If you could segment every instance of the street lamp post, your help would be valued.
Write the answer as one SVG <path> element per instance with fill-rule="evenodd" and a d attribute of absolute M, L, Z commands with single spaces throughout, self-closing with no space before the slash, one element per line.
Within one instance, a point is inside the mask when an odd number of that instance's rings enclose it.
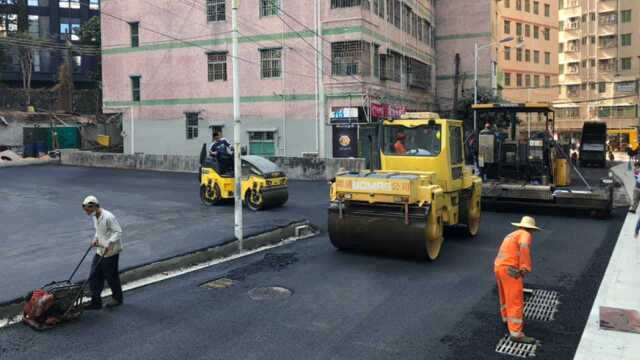
<path fill-rule="evenodd" d="M 479 55 L 479 51 L 490 47 L 498 44 L 510 42 L 514 40 L 514 37 L 510 36 L 499 41 L 488 44 L 481 46 L 479 46 L 477 42 L 475 42 L 474 51 L 474 105 L 478 104 L 478 69 Z M 477 112 L 474 108 L 474 133 L 477 133 L 478 129 L 477 118 Z"/>

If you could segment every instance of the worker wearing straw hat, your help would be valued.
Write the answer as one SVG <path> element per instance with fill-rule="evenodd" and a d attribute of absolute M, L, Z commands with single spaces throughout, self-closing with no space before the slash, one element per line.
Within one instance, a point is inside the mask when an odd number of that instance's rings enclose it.
<path fill-rule="evenodd" d="M 535 338 L 525 336 L 523 329 L 524 301 L 523 290 L 524 286 L 523 277 L 532 271 L 530 247 L 534 232 L 541 230 L 536 224 L 535 219 L 525 215 L 519 223 L 511 223 L 519 229 L 506 236 L 501 245 L 494 263 L 494 269 L 496 277 L 500 303 L 500 310 L 503 322 L 507 324 L 511 340 L 516 342 L 527 343 L 535 343 Z"/>

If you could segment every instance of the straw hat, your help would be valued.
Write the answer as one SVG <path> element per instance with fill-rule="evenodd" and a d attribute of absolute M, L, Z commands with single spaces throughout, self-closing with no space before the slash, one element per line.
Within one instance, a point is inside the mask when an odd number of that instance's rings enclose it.
<path fill-rule="evenodd" d="M 521 228 L 525 228 L 535 230 L 542 230 L 542 229 L 536 226 L 536 222 L 534 218 L 529 216 L 523 216 L 520 222 L 518 223 L 510 223 L 514 226 Z"/>

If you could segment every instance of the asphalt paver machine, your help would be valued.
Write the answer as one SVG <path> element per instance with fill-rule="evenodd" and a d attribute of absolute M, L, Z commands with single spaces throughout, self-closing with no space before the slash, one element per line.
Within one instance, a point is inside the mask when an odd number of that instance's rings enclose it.
<path fill-rule="evenodd" d="M 599 179 L 597 184 L 590 184 L 571 162 L 565 151 L 554 138 L 555 130 L 554 111 L 548 103 L 525 103 L 523 104 L 481 104 L 473 105 L 473 109 L 478 112 L 478 118 L 486 123 L 483 130 L 478 134 L 478 164 L 484 181 L 482 195 L 483 204 L 489 205 L 504 204 L 535 205 L 588 210 L 599 216 L 609 215 L 613 206 L 613 181 L 610 177 Z M 572 168 L 580 181 L 572 184 Z"/>

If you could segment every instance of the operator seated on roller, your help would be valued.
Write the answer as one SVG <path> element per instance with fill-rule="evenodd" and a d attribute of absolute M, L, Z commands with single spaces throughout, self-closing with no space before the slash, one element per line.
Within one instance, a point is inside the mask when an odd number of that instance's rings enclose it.
<path fill-rule="evenodd" d="M 494 133 L 494 130 L 493 132 L 491 124 L 492 123 L 486 122 L 484 127 L 483 130 L 480 131 L 480 134 L 490 134 Z"/>
<path fill-rule="evenodd" d="M 233 146 L 224 138 L 221 136 L 220 132 L 213 132 L 213 143 L 210 148 L 209 155 L 217 161 L 218 165 L 218 172 L 222 174 L 233 174 L 234 152 Z"/>
<path fill-rule="evenodd" d="M 406 154 L 407 150 L 405 144 L 406 134 L 401 131 L 396 134 L 396 141 L 394 144 L 394 149 L 396 154 Z"/>
<path fill-rule="evenodd" d="M 522 343 L 532 344 L 536 342 L 534 338 L 525 336 L 523 329 L 524 305 L 524 276 L 532 271 L 530 248 L 534 231 L 542 230 L 536 226 L 535 218 L 528 216 L 524 216 L 520 223 L 511 223 L 519 229 L 506 236 L 501 245 L 494 263 L 494 270 L 496 277 L 500 303 L 500 311 L 502 320 L 507 326 L 511 341 Z"/>

